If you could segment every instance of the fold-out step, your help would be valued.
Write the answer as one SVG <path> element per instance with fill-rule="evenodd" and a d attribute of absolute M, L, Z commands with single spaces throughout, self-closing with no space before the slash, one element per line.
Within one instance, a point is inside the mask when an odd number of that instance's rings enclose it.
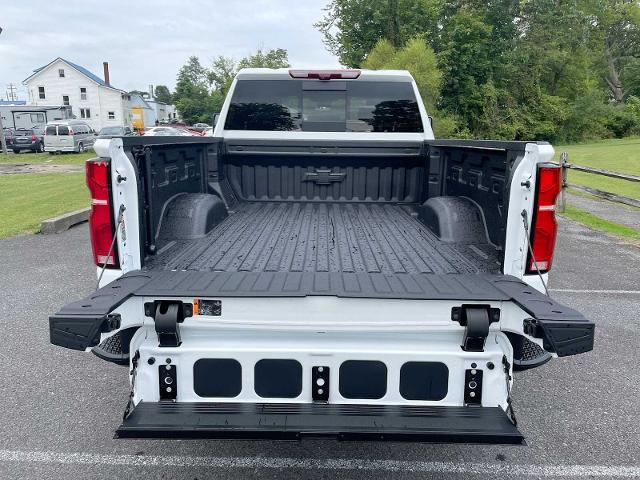
<path fill-rule="evenodd" d="M 305 437 L 333 437 L 343 440 L 382 440 L 453 443 L 521 444 L 525 439 L 501 408 L 496 407 L 385 406 L 322 404 L 254 404 L 230 403 L 150 403 L 140 402 L 115 432 L 118 438 L 200 438 L 275 439 L 295 440 Z"/>

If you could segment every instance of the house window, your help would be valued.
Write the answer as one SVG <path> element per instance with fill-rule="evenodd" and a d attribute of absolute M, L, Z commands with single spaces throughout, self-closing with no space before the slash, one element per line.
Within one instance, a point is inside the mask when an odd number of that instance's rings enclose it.
<path fill-rule="evenodd" d="M 115 120 L 115 112 L 113 111 L 108 111 L 108 119 L 111 120 Z"/>
<path fill-rule="evenodd" d="M 44 99 L 46 98 L 45 91 L 45 87 L 38 87 L 39 99 Z"/>
<path fill-rule="evenodd" d="M 81 118 L 91 118 L 91 113 L 89 108 L 81 108 L 80 111 Z"/>
<path fill-rule="evenodd" d="M 45 117 L 44 113 L 31 113 L 30 115 L 31 123 L 36 124 L 40 124 L 45 123 Z"/>
<path fill-rule="evenodd" d="M 80 96 L 81 100 L 87 100 L 87 91 L 86 87 L 80 87 Z"/>
<path fill-rule="evenodd" d="M 65 74 L 64 69 L 58 69 L 58 73 L 60 78 L 64 78 L 65 76 Z"/>
<path fill-rule="evenodd" d="M 68 106 L 70 105 L 69 96 L 67 95 L 63 95 L 62 97 L 63 101 L 63 105 Z"/>

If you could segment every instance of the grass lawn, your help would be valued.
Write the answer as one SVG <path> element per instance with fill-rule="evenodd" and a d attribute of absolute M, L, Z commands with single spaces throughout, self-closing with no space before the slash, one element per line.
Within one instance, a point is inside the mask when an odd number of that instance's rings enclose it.
<path fill-rule="evenodd" d="M 46 173 L 42 174 L 28 174 L 6 175 L 0 176 L 0 239 L 23 233 L 33 233 L 39 230 L 41 221 L 68 212 L 80 209 L 89 206 L 89 195 L 83 173 L 64 174 L 56 173 Z"/>
<path fill-rule="evenodd" d="M 583 210 L 568 204 L 565 209 L 562 215 L 585 225 L 590 228 L 612 234 L 617 236 L 636 240 L 640 240 L 640 231 L 633 228 L 608 221 Z"/>
<path fill-rule="evenodd" d="M 95 152 L 91 151 L 90 152 L 78 153 L 67 153 L 52 155 L 45 153 L 41 154 L 31 153 L 9 154 L 5 155 L 0 152 L 0 163 L 25 163 L 44 164 L 48 163 L 53 164 L 70 164 L 83 165 L 86 160 L 97 156 Z"/>
<path fill-rule="evenodd" d="M 556 153 L 556 161 L 559 157 L 561 152 L 567 152 L 569 156 L 569 162 L 574 164 L 636 175 L 640 175 L 640 138 L 605 140 L 587 144 L 581 144 L 562 146 L 554 146 Z M 640 199 L 640 183 L 625 181 L 598 175 L 569 170 L 569 183 L 579 184 L 629 197 Z"/>

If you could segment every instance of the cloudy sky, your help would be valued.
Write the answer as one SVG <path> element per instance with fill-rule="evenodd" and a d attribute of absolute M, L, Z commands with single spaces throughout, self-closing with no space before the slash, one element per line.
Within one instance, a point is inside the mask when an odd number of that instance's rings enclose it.
<path fill-rule="evenodd" d="M 109 61 L 111 82 L 116 88 L 146 90 L 149 84 L 174 86 L 177 71 L 190 55 L 197 55 L 204 65 L 220 54 L 238 59 L 258 49 L 284 48 L 288 51 L 291 65 L 302 68 L 339 66 L 337 59 L 325 50 L 320 34 L 312 25 L 324 15 L 322 9 L 330 0 L 203 0 L 199 1 L 173 0 L 136 1 L 132 0 L 85 1 L 67 0 L 30 0 L 26 2 L 2 0 L 0 18 L 0 95 L 6 99 L 5 89 L 10 82 L 17 86 L 20 99 L 24 99 L 26 94 L 22 81 L 35 69 L 59 56 L 81 65 L 102 77 L 102 61 Z"/>

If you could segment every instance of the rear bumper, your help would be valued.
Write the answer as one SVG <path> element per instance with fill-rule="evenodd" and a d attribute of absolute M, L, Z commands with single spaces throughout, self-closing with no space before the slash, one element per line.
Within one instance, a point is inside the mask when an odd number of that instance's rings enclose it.
<path fill-rule="evenodd" d="M 379 440 L 451 443 L 523 444 L 523 436 L 500 407 L 463 407 L 368 405 L 347 405 L 316 403 L 310 404 L 194 403 L 175 403 L 171 402 L 149 403 L 142 402 L 138 404 L 117 430 L 116 436 L 120 438 L 197 438 L 274 439 L 295 440 L 307 437 L 331 437 L 343 440 Z"/>
<path fill-rule="evenodd" d="M 75 152 L 77 147 L 73 146 L 49 146 L 45 145 L 44 150 L 46 152 Z"/>
<path fill-rule="evenodd" d="M 37 143 L 28 143 L 30 144 L 24 143 L 19 143 L 7 144 L 7 148 L 9 148 L 15 150 L 24 150 L 37 151 L 39 142 L 35 142 Z"/>

